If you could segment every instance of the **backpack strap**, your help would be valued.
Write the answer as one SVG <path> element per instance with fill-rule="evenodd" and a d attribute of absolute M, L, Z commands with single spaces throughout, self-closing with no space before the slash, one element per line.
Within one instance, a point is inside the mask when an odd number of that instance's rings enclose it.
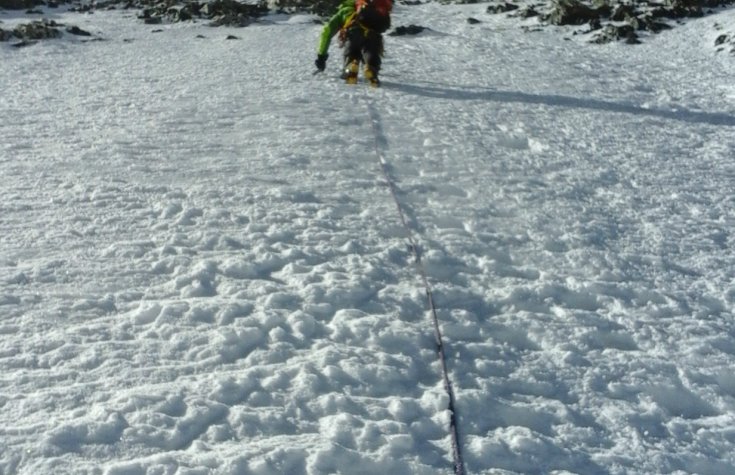
<path fill-rule="evenodd" d="M 343 46 L 346 41 L 347 31 L 356 22 L 356 18 L 357 12 L 355 11 L 348 16 L 341 28 L 339 34 L 340 45 Z"/>

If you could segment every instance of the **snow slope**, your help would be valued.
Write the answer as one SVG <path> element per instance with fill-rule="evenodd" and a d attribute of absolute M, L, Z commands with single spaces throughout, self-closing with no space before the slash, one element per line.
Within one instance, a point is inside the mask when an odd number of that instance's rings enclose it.
<path fill-rule="evenodd" d="M 200 23 L 147 27 L 129 10 L 84 15 L 49 9 L 45 15 L 95 33 L 105 41 L 84 42 L 72 37 L 18 49 L 0 43 L 0 456 L 1 474 L 435 474 L 452 472 L 449 413 L 423 284 L 381 165 L 381 158 L 415 239 L 435 297 L 455 399 L 466 473 L 678 473 L 729 474 L 735 472 L 735 194 L 735 96 L 733 56 L 715 52 L 713 22 L 735 30 L 735 12 L 724 11 L 646 39 L 643 45 L 588 45 L 585 37 L 554 29 L 523 33 L 516 20 L 484 14 L 485 5 L 446 6 L 432 3 L 395 8 L 394 25 L 420 24 L 431 29 L 416 37 L 387 37 L 383 88 L 348 87 L 337 81 L 340 51 L 333 44 L 327 75 L 311 76 L 319 25 L 307 16 L 275 16 L 245 29 L 211 29 Z M 20 20 L 15 14 L 0 12 L 4 26 Z"/>

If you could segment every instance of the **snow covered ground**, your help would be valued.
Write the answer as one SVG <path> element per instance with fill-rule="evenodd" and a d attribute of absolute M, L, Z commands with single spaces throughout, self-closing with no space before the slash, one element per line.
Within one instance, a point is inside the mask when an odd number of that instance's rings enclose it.
<path fill-rule="evenodd" d="M 337 79 L 340 50 L 333 44 L 327 75 L 311 76 L 320 26 L 307 16 L 278 16 L 244 29 L 209 28 L 202 23 L 148 26 L 126 10 L 82 15 L 47 9 L 45 17 L 74 24 L 105 39 L 88 43 L 71 36 L 18 49 L 0 45 L 0 474 L 439 474 L 452 472 L 449 414 L 425 291 L 379 159 L 383 160 L 419 249 L 436 302 L 454 394 L 466 473 L 735 474 L 735 83 L 735 56 L 715 52 L 713 22 L 735 31 L 735 10 L 695 20 L 634 45 L 587 45 L 588 38 L 554 29 L 526 33 L 504 15 L 485 15 L 486 4 L 397 6 L 393 25 L 419 24 L 431 29 L 418 36 L 387 37 L 382 89 L 343 86 Z M 20 21 L 17 13 L 0 12 L 1 27 Z"/>

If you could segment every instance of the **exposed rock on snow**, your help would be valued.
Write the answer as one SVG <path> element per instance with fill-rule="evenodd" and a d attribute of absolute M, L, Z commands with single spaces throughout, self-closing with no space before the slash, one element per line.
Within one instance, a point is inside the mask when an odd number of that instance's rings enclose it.
<path fill-rule="evenodd" d="M 723 27 L 716 22 L 714 25 L 715 30 L 720 33 L 714 41 L 714 43 L 717 52 L 729 51 L 731 54 L 735 54 L 735 31 L 727 32 L 723 31 Z"/>
<path fill-rule="evenodd" d="M 665 0 L 661 3 L 647 0 L 631 4 L 623 0 L 550 0 L 535 2 L 524 0 L 491 0 L 486 12 L 492 15 L 505 13 L 510 17 L 522 20 L 538 17 L 539 26 L 588 26 L 584 31 L 577 31 L 573 34 L 595 34 L 590 41 L 597 44 L 623 40 L 630 44 L 641 43 L 640 32 L 653 34 L 671 28 L 683 19 L 700 17 L 712 12 L 712 9 L 732 5 L 735 0 Z M 72 2 L 72 11 L 87 12 L 96 10 L 121 8 L 142 10 L 138 18 L 148 24 L 157 24 L 204 20 L 208 20 L 210 26 L 246 27 L 270 12 L 303 12 L 315 14 L 323 18 L 329 17 L 342 0 L 261 0 L 246 2 L 234 0 L 191 1 L 179 0 L 107 0 L 100 2 Z M 26 9 L 41 5 L 56 7 L 56 2 L 45 3 L 41 0 L 0 0 L 0 9 Z M 32 34 L 18 34 L 0 30 L 0 41 L 6 41 L 13 37 L 28 40 L 55 38 L 59 35 L 49 31 L 49 35 L 36 31 Z M 392 35 L 417 34 L 411 27 L 399 26 L 392 31 Z M 460 3 L 467 4 L 482 3 L 477 0 L 440 0 L 444 3 Z M 397 0 L 398 4 L 408 6 L 420 4 L 409 0 Z M 469 23 L 481 22 L 476 18 L 470 18 Z M 526 31 L 538 30 L 524 25 Z M 33 29 L 38 30 L 38 26 L 34 24 Z"/>
<path fill-rule="evenodd" d="M 61 31 L 57 28 L 61 26 L 52 21 L 42 20 L 44 21 L 35 21 L 17 26 L 13 30 L 7 31 L 0 29 L 0 41 L 10 41 L 14 39 L 22 40 L 15 45 L 27 45 L 34 41 L 44 39 L 57 38 L 62 35 Z"/>
<path fill-rule="evenodd" d="M 81 36 L 91 36 L 91 33 L 88 32 L 76 26 L 70 26 L 66 28 L 66 32 L 67 32 L 74 35 Z"/>
<path fill-rule="evenodd" d="M 420 33 L 425 30 L 425 27 L 412 24 L 408 26 L 400 26 L 394 29 L 389 35 L 394 36 L 415 35 Z"/>
<path fill-rule="evenodd" d="M 608 24 L 600 30 L 592 41 L 594 43 L 601 44 L 615 41 L 624 40 L 628 44 L 636 44 L 640 43 L 634 27 L 629 24 L 619 25 Z M 596 28 L 600 28 L 598 23 Z"/>
<path fill-rule="evenodd" d="M 518 5 L 506 2 L 504 2 L 498 5 L 492 5 L 487 8 L 487 13 L 494 14 L 505 13 L 516 10 L 520 7 Z"/>
<path fill-rule="evenodd" d="M 640 42 L 637 32 L 657 33 L 675 25 L 659 21 L 659 19 L 678 20 L 685 18 L 701 17 L 715 8 L 734 4 L 732 0 L 670 0 L 662 3 L 651 1 L 637 2 L 633 4 L 617 0 L 554 0 L 526 7 L 535 12 L 541 10 L 541 24 L 558 26 L 575 25 L 590 25 L 586 33 L 602 30 L 593 38 L 592 43 L 606 43 L 612 41 L 624 40 L 632 45 Z M 503 0 L 488 7 L 487 12 L 491 14 L 507 13 L 517 10 L 520 2 L 510 3 Z M 508 15 L 512 17 L 527 18 L 531 15 L 521 15 L 516 12 Z"/>
<path fill-rule="evenodd" d="M 139 17 L 147 23 L 156 23 L 190 21 L 196 19 L 204 19 L 211 20 L 210 26 L 229 26 L 244 27 L 252 23 L 252 19 L 267 14 L 269 10 L 265 3 L 249 4 L 231 0 L 216 0 L 209 2 L 187 2 L 183 4 L 175 1 L 155 2 L 148 0 L 138 0 L 132 3 L 128 3 L 125 7 L 132 6 L 143 9 L 143 14 Z"/>
<path fill-rule="evenodd" d="M 598 19 L 608 13 L 609 15 L 609 6 L 605 5 L 597 9 L 594 9 L 577 0 L 555 0 L 552 11 L 544 19 L 553 25 L 581 25 Z"/>
<path fill-rule="evenodd" d="M 53 20 L 43 19 L 17 25 L 11 30 L 4 30 L 0 28 L 0 42 L 4 41 L 21 40 L 13 46 L 23 46 L 31 44 L 38 40 L 58 38 L 64 34 L 61 30 L 65 25 L 56 22 Z M 68 26 L 65 31 L 70 34 L 78 36 L 92 36 L 90 33 L 76 26 Z"/>
<path fill-rule="evenodd" d="M 253 19 L 267 14 L 270 10 L 265 2 L 240 2 L 235 0 L 189 1 L 168 0 L 164 1 L 146 0 L 110 0 L 95 4 L 83 4 L 78 7 L 79 11 L 86 11 L 98 9 L 114 9 L 120 7 L 127 9 L 138 9 L 143 11 L 138 18 L 149 24 L 174 23 L 178 22 L 202 20 L 212 20 L 212 26 L 232 26 L 239 27 L 248 26 Z"/>

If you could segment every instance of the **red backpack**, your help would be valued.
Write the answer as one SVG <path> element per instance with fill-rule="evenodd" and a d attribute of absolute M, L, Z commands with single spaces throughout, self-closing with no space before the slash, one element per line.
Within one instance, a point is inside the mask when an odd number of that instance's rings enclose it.
<path fill-rule="evenodd" d="M 356 0 L 355 6 L 356 13 L 355 20 L 365 28 L 381 33 L 387 31 L 390 27 L 390 15 L 393 4 L 392 0 Z"/>
<path fill-rule="evenodd" d="M 355 9 L 358 13 L 363 9 L 374 9 L 376 13 L 382 16 L 389 16 L 392 10 L 393 3 L 392 0 L 356 0 L 355 5 Z"/>

